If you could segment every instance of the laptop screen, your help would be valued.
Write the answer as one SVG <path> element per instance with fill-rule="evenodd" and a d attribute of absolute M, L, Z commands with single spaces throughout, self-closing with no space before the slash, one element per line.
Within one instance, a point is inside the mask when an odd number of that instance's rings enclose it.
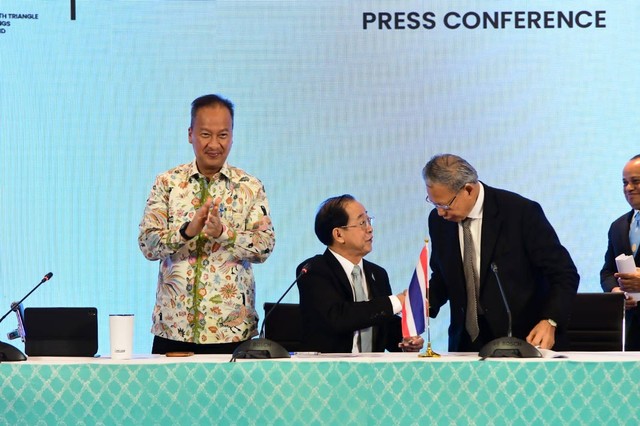
<path fill-rule="evenodd" d="M 92 307 L 29 307 L 24 310 L 25 351 L 28 356 L 83 356 L 92 357 L 97 353 L 98 345 L 97 309 Z"/>

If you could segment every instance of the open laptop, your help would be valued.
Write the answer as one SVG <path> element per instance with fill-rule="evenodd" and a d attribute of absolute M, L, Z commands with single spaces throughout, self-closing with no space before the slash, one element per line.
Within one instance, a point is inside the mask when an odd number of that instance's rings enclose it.
<path fill-rule="evenodd" d="M 28 307 L 24 311 L 25 351 L 28 356 L 46 356 L 93 357 L 97 353 L 98 343 L 97 309 L 93 307 Z"/>

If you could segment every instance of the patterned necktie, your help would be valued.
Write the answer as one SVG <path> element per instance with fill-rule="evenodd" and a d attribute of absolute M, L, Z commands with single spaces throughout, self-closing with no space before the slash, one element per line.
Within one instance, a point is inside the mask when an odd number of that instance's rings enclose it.
<path fill-rule="evenodd" d="M 474 267 L 475 253 L 473 242 L 470 230 L 470 224 L 472 219 L 468 218 L 462 221 L 463 233 L 463 268 L 466 282 L 467 300 L 467 306 L 465 322 L 465 326 L 467 331 L 470 336 L 472 341 L 475 341 L 479 334 L 479 330 L 477 310 L 477 273 Z"/>
<path fill-rule="evenodd" d="M 355 301 L 367 301 L 363 286 L 364 284 L 362 278 L 361 270 L 359 266 L 355 265 L 353 269 L 351 274 L 354 288 L 355 292 Z M 360 352 L 372 352 L 372 328 L 368 326 L 368 328 L 360 330 L 359 335 L 359 339 L 358 344 Z"/>
<path fill-rule="evenodd" d="M 640 245 L 640 211 L 635 213 L 630 226 L 629 234 L 629 238 L 633 255 L 635 256 L 638 250 L 638 246 Z"/>

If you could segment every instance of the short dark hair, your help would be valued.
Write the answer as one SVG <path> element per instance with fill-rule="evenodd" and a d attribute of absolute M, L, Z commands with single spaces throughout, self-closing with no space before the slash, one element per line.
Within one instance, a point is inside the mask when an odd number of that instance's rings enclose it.
<path fill-rule="evenodd" d="M 640 154 L 638 154 L 634 156 L 628 161 L 634 161 L 632 160 L 640 159 Z"/>
<path fill-rule="evenodd" d="M 334 228 L 347 225 L 349 218 L 348 214 L 346 210 L 346 205 L 356 200 L 351 194 L 344 194 L 342 195 L 329 198 L 322 202 L 318 209 L 315 219 L 315 232 L 317 237 L 324 245 L 328 246 L 332 245 L 334 241 L 332 232 Z"/>
<path fill-rule="evenodd" d="M 193 126 L 193 122 L 196 116 L 199 109 L 204 107 L 211 106 L 221 106 L 227 108 L 230 114 L 232 121 L 232 126 L 233 128 L 234 114 L 234 106 L 232 102 L 225 98 L 221 96 L 214 94 L 209 94 L 196 98 L 191 104 L 191 122 L 190 126 Z"/>
<path fill-rule="evenodd" d="M 468 183 L 478 183 L 478 174 L 474 167 L 461 157 L 453 154 L 439 154 L 432 157 L 427 163 L 423 169 L 422 174 L 424 180 L 427 185 L 435 184 L 440 184 L 455 191 L 460 189 Z"/>

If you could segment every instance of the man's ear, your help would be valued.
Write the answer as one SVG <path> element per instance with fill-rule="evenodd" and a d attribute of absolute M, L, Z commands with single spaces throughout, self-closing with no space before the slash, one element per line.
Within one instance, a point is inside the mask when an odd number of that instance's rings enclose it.
<path fill-rule="evenodd" d="M 332 230 L 332 234 L 334 242 L 338 244 L 342 244 L 344 243 L 344 239 L 342 235 L 342 231 L 341 229 L 336 227 Z"/>

